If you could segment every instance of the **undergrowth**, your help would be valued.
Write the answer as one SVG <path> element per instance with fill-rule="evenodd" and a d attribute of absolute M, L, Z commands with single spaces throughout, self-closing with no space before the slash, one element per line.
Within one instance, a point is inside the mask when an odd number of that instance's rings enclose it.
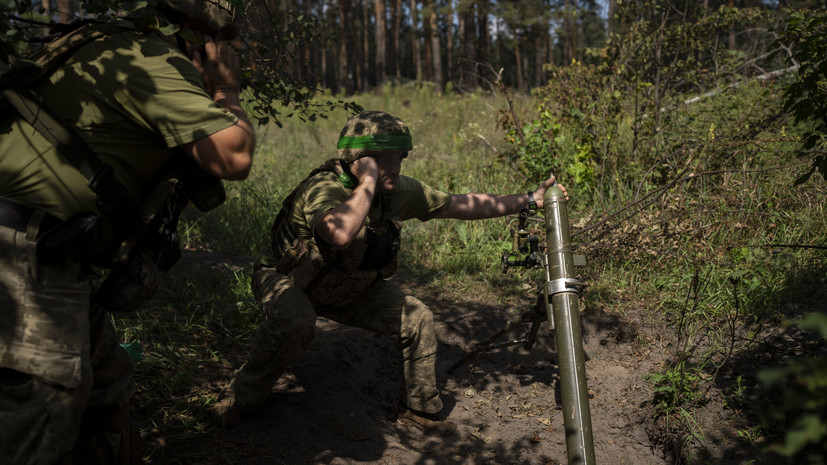
<path fill-rule="evenodd" d="M 650 301 L 649 318 L 667 324 L 673 343 L 663 368 L 646 377 L 653 390 L 652 409 L 666 435 L 677 438 L 676 462 L 693 462 L 697 449 L 709 448 L 702 412 L 711 405 L 722 405 L 739 425 L 732 446 L 762 464 L 767 457 L 816 463 L 827 433 L 824 397 L 827 282 L 827 220 L 825 216 L 825 182 L 809 158 L 801 158 L 801 140 L 811 141 L 820 125 L 786 114 L 784 90 L 793 77 L 771 80 L 746 79 L 737 87 L 713 80 L 702 84 L 723 90 L 711 97 L 688 103 L 698 90 L 691 86 L 661 97 L 660 107 L 653 105 L 651 83 L 639 75 L 633 79 L 614 68 L 576 65 L 553 71 L 549 85 L 538 90 L 533 98 L 514 96 L 523 134 L 521 139 L 501 97 L 482 93 L 445 95 L 415 84 L 392 85 L 352 99 L 364 108 L 388 111 L 404 119 L 412 131 L 414 148 L 402 172 L 448 192 L 518 193 L 532 189 L 552 171 L 573 195 L 569 211 L 575 245 L 588 259 L 582 278 L 591 283 L 587 300 L 623 314 L 629 305 Z M 183 270 L 172 271 L 149 309 L 115 319 L 126 342 L 139 341 L 147 346 L 136 376 L 143 412 L 150 420 L 144 427 L 145 436 L 157 442 L 208 429 L 203 408 L 211 401 L 199 393 L 196 380 L 211 379 L 229 370 L 228 353 L 240 359 L 259 317 L 249 293 L 247 269 L 194 276 Z M 186 248 L 252 260 L 268 239 L 268 228 L 284 197 L 311 170 L 333 156 L 339 130 L 349 115 L 338 109 L 312 124 L 285 119 L 283 128 L 261 127 L 253 172 L 247 182 L 227 183 L 227 203 L 212 214 L 187 213 L 181 229 Z M 511 298 L 539 285 L 537 274 L 529 272 L 500 273 L 499 255 L 510 247 L 507 218 L 474 222 L 443 221 L 409 222 L 403 227 L 401 265 L 419 276 L 424 285 L 460 295 L 472 295 L 482 285 L 486 294 Z M 807 182 L 796 184 L 807 171 L 813 172 Z M 645 47 L 631 61 L 645 59 Z"/>

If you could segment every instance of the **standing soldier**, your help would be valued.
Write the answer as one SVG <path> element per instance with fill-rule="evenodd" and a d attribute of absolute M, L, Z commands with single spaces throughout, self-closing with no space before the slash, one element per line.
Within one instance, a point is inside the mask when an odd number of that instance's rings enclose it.
<path fill-rule="evenodd" d="M 221 180 L 243 180 L 250 171 L 255 145 L 254 128 L 239 103 L 240 74 L 238 56 L 226 40 L 234 36 L 234 8 L 228 0 L 160 0 L 148 17 L 160 17 L 181 26 L 181 35 L 170 36 L 136 31 L 130 24 L 83 26 L 62 43 L 72 51 L 51 66 L 47 75 L 23 88 L 3 87 L 4 107 L 0 121 L 0 456 L 3 464 L 102 463 L 140 463 L 141 457 L 127 413 L 132 388 L 131 363 L 118 341 L 105 310 L 135 307 L 154 293 L 159 269 L 169 268 L 179 253 L 173 224 L 186 201 L 211 207 Z M 94 290 L 90 279 L 93 266 L 113 269 L 100 290 Z M 157 234 L 159 211 L 172 211 L 163 234 Z M 187 42 L 183 37 L 198 37 L 203 43 Z M 202 181 L 212 188 L 198 191 Z"/>
<path fill-rule="evenodd" d="M 228 394 L 213 407 L 213 415 L 229 423 L 236 421 L 240 413 L 251 414 L 260 410 L 276 381 L 313 340 L 317 315 L 345 324 L 384 334 L 397 335 L 402 367 L 398 420 L 431 435 L 446 436 L 454 433 L 456 425 L 440 414 L 443 407 L 436 384 L 435 370 L 437 345 L 432 312 L 420 301 L 386 280 L 396 269 L 402 221 L 415 218 L 425 222 L 438 217 L 471 220 L 497 217 L 515 213 L 524 207 L 542 208 L 544 192 L 554 181 L 553 176 L 540 184 L 536 191 L 515 195 L 451 194 L 441 192 L 415 179 L 400 175 L 402 161 L 412 148 L 411 135 L 403 120 L 384 112 L 366 111 L 347 121 L 338 142 L 339 156 L 315 171 L 288 196 L 271 229 L 271 246 L 264 249 L 252 278 L 252 290 L 264 313 L 264 319 L 257 331 L 246 363 L 234 376 Z"/>

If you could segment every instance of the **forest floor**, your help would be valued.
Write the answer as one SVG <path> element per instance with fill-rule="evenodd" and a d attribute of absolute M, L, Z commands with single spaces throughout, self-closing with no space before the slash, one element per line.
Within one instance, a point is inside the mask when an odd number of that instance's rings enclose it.
<path fill-rule="evenodd" d="M 449 438 L 431 438 L 396 421 L 398 366 L 393 339 L 318 318 L 316 339 L 279 382 L 261 413 L 232 427 L 213 426 L 172 442 L 161 430 L 144 434 L 145 448 L 153 449 L 149 463 L 326 464 L 567 464 L 567 457 L 555 345 L 552 334 L 542 325 L 535 346 L 529 351 L 519 345 L 480 354 L 448 375 L 447 369 L 475 344 L 486 340 L 501 328 L 507 320 L 533 306 L 533 298 L 517 298 L 505 305 L 490 305 L 498 299 L 481 291 L 468 296 L 435 287 L 404 268 L 392 280 L 430 306 L 434 313 L 439 343 L 438 381 L 449 418 L 458 424 L 458 431 Z M 643 377 L 667 363 L 670 344 L 662 322 L 653 317 L 652 306 L 642 302 L 624 304 L 622 312 L 585 305 L 582 317 L 584 347 L 593 358 L 586 362 L 596 464 L 676 464 L 675 449 L 686 446 L 687 435 L 672 434 L 654 414 L 652 386 Z M 732 442 L 739 422 L 736 412 L 724 409 L 713 392 L 703 414 L 699 415 L 703 437 L 696 455 L 711 463 L 746 463 L 743 446 Z M 199 391 L 216 396 L 238 366 L 243 363 L 246 348 L 241 345 L 231 353 L 223 353 L 219 361 L 196 368 L 201 381 Z M 211 267 L 213 272 L 229 274 L 249 264 L 248 260 L 196 260 L 189 259 L 191 266 Z M 517 328 L 509 337 L 522 337 L 524 328 Z"/>

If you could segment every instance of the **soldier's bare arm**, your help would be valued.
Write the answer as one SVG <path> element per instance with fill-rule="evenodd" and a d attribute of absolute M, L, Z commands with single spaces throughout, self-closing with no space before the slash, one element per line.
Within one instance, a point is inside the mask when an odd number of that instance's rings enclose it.
<path fill-rule="evenodd" d="M 466 220 L 472 220 L 498 217 L 516 213 L 529 204 L 529 193 L 506 195 L 500 195 L 468 193 L 466 194 L 452 194 L 452 200 L 449 208 L 437 217 Z M 532 194 L 539 210 L 543 208 L 543 199 L 546 189 L 555 182 L 555 178 L 552 174 L 547 180 L 543 181 Z M 568 201 L 569 196 L 564 186 L 559 186 L 563 191 Z"/>
<path fill-rule="evenodd" d="M 316 235 L 336 249 L 344 249 L 351 243 L 364 224 L 371 207 L 377 189 L 378 171 L 376 160 L 372 157 L 362 157 L 351 164 L 351 172 L 359 179 L 359 183 L 347 200 L 341 204 L 325 213 L 317 222 L 315 228 Z"/>
<path fill-rule="evenodd" d="M 195 67 L 202 75 L 206 89 L 215 101 L 239 118 L 236 124 L 181 147 L 200 165 L 211 174 L 222 179 L 235 180 L 245 179 L 248 175 L 251 167 L 256 142 L 254 128 L 239 102 L 240 80 L 239 60 L 235 50 L 228 42 L 215 42 L 206 35 L 203 55 L 193 46 L 188 51 Z"/>

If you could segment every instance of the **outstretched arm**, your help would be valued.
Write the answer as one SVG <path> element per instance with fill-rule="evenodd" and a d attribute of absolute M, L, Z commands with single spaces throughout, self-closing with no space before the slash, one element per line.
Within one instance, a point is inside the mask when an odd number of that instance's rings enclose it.
<path fill-rule="evenodd" d="M 245 180 L 251 168 L 256 143 L 254 128 L 239 101 L 240 83 L 240 73 L 239 60 L 235 50 L 228 42 L 215 42 L 206 35 L 204 47 L 204 56 L 192 46 L 188 52 L 197 70 L 201 73 L 207 91 L 213 100 L 238 117 L 237 123 L 203 138 L 182 146 L 183 150 L 189 155 L 207 172 L 219 178 L 230 180 Z"/>
<path fill-rule="evenodd" d="M 529 204 L 529 193 L 505 195 L 481 194 L 470 193 L 466 194 L 452 194 L 450 207 L 437 218 L 449 218 L 465 220 L 473 220 L 498 217 L 516 213 Z M 533 193 L 534 199 L 539 209 L 543 209 L 543 199 L 546 191 L 557 179 L 552 175 L 547 180 L 543 181 Z M 560 189 L 564 191 L 567 201 L 569 197 L 566 189 L 560 184 Z"/>

